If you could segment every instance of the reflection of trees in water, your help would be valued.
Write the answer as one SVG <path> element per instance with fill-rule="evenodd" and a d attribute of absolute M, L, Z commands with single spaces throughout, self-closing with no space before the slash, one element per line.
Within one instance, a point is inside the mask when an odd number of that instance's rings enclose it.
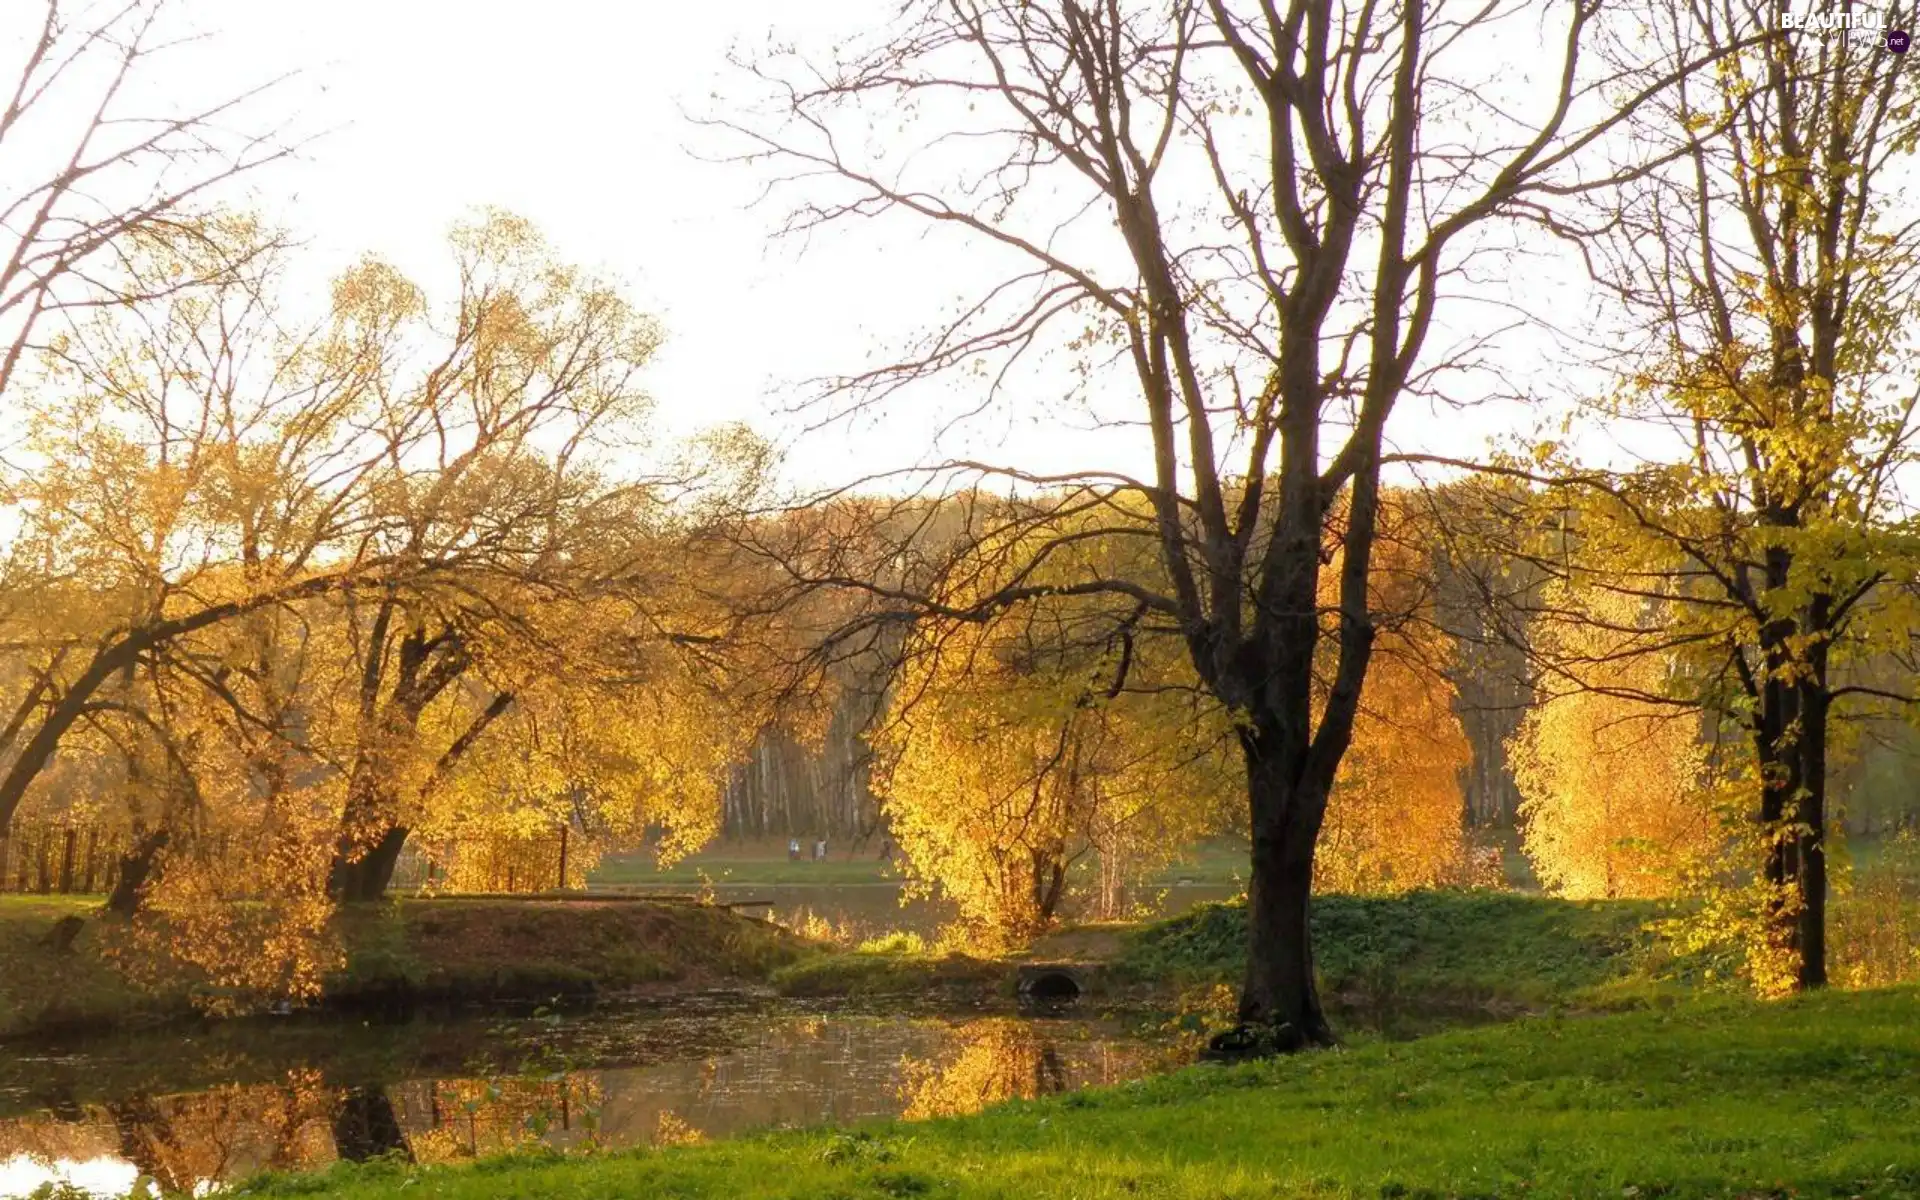
<path fill-rule="evenodd" d="M 391 1099 L 384 1087 L 363 1086 L 349 1089 L 343 1096 L 332 1125 L 336 1153 L 340 1159 L 359 1162 L 383 1155 L 398 1155 L 411 1160 L 413 1156 Z"/>
<path fill-rule="evenodd" d="M 228 1085 L 189 1095 L 157 1097 L 142 1095 L 112 1102 L 98 1112 L 115 1132 L 118 1153 L 163 1193 L 193 1192 L 209 1181 L 219 1181 L 260 1170 L 301 1168 L 330 1156 L 330 1129 L 337 1093 L 321 1084 L 317 1071 L 291 1072 L 284 1085 Z"/>
<path fill-rule="evenodd" d="M 389 1088 L 377 1085 L 342 1088 L 325 1084 L 316 1070 L 292 1072 L 284 1084 L 222 1086 L 198 1093 L 172 1096 L 134 1095 L 97 1106 L 65 1105 L 49 1118 L 0 1122 L 0 1160 L 20 1153 L 45 1163 L 116 1157 L 132 1165 L 161 1194 L 201 1193 L 209 1183 L 228 1182 L 262 1170 L 303 1170 L 321 1167 L 337 1158 L 358 1161 L 390 1153 L 430 1161 L 501 1152 L 552 1133 L 558 1141 L 578 1141 L 592 1135 L 600 1094 L 599 1081 L 587 1075 L 493 1080 L 422 1081 Z"/>
<path fill-rule="evenodd" d="M 933 1059 L 904 1061 L 906 1116 L 910 1119 L 966 1114 L 1001 1100 L 1032 1097 L 1062 1091 L 1068 1086 L 1068 1073 L 1055 1046 L 1028 1021 L 1012 1018 L 986 1018 L 955 1027 L 954 1049 Z"/>
<path fill-rule="evenodd" d="M 56 1113 L 57 1119 L 33 1118 L 12 1118 L 0 1120 L 0 1162 L 19 1156 L 44 1164 L 63 1162 L 83 1162 L 115 1156 L 119 1147 L 111 1132 L 94 1123 L 92 1110 L 74 1108 L 70 1112 Z"/>
<path fill-rule="evenodd" d="M 406 1130 L 411 1154 L 420 1161 L 431 1162 L 501 1153 L 542 1140 L 562 1145 L 594 1139 L 598 1130 L 598 1113 L 603 1104 L 603 1087 L 596 1072 L 577 1072 L 550 1076 L 421 1081 L 397 1085 L 396 1128 Z"/>
<path fill-rule="evenodd" d="M 134 1097 L 103 1105 L 76 1105 L 70 1095 L 47 1098 L 60 1111 L 34 1120 L 0 1121 L 0 1160 L 22 1152 L 47 1163 L 121 1157 L 167 1192 L 194 1191 L 265 1169 L 303 1170 L 395 1152 L 424 1163 L 499 1153 L 540 1141 L 555 1146 L 670 1144 L 746 1129 L 890 1115 L 925 1117 L 968 1112 L 997 1101 L 1136 1077 L 1157 1064 L 1165 1048 L 1105 1041 L 1078 1024 L 999 1017 L 959 1022 L 803 1018 L 769 1022 L 735 1049 L 705 1057 L 580 1071 L 345 1087 L 312 1071 L 295 1072 L 278 1085 L 230 1085 L 191 1095 Z"/>
<path fill-rule="evenodd" d="M 0 1122 L 0 1160 L 21 1154 L 46 1164 L 117 1158 L 129 1164 L 162 1193 L 175 1194 L 202 1190 L 206 1182 L 226 1180 L 259 1170 L 302 1168 L 331 1158 L 334 1091 L 320 1085 L 312 1073 L 292 1075 L 286 1085 L 230 1085 L 195 1094 L 169 1096 L 135 1095 L 98 1106 L 64 1103 L 48 1118 Z"/>
<path fill-rule="evenodd" d="M 948 1045 L 928 1058 L 902 1060 L 904 1117 L 914 1119 L 967 1114 L 1003 1100 L 1037 1097 L 1084 1086 L 1111 1084 L 1133 1079 L 1184 1060 L 1179 1048 L 1060 1036 L 1057 1028 L 1022 1018 L 993 1016 L 952 1026 Z"/>

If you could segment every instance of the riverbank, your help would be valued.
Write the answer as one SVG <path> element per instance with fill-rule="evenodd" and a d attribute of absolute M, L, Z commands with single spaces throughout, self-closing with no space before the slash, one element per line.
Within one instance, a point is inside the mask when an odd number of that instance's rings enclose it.
<path fill-rule="evenodd" d="M 770 971 L 799 957 L 804 943 L 783 929 L 715 906 L 638 900 L 459 899 L 403 899 L 377 905 L 352 906 L 336 917 L 332 932 L 344 950 L 345 966 L 327 979 L 318 1007 L 339 1009 L 430 1002 L 537 1000 L 659 988 L 762 984 Z M 0 904 L 0 1038 L 159 1023 L 192 1015 L 206 995 L 204 982 L 181 970 L 154 987 L 135 987 L 112 961 L 117 922 L 97 915 L 98 903 L 63 898 L 7 897 Z M 71 945 L 60 946 L 57 930 L 76 917 L 83 922 Z"/>
<path fill-rule="evenodd" d="M 616 852 L 603 858 L 589 875 L 589 887 L 616 888 L 640 886 L 767 885 L 898 885 L 906 878 L 892 851 L 882 857 L 880 842 L 830 843 L 826 859 L 813 859 L 813 838 L 805 837 L 798 857 L 790 857 L 787 838 L 766 838 L 718 841 L 663 868 L 649 851 Z M 1181 857 L 1142 882 L 1149 888 L 1169 886 L 1177 883 L 1243 885 L 1248 869 L 1248 847 L 1241 841 L 1225 837 L 1191 846 Z"/>
<path fill-rule="evenodd" d="M 1406 1004 L 1507 1015 L 1560 1008 L 1596 1011 L 1675 1001 L 1696 991 L 1707 963 L 1671 958 L 1647 928 L 1663 910 L 1643 900 L 1579 902 L 1492 892 L 1417 892 L 1387 897 L 1327 895 L 1316 899 L 1313 912 L 1316 964 L 1324 994 L 1349 1005 L 1379 1010 Z M 1084 926 L 1048 936 L 1014 960 L 931 951 L 914 937 L 881 938 L 856 947 L 811 951 L 773 972 L 773 983 L 782 994 L 801 997 L 874 997 L 928 992 L 963 997 L 1009 992 L 1020 963 L 1059 963 L 1091 991 L 1139 1002 L 1151 996 L 1166 1001 L 1239 982 L 1245 968 L 1246 930 L 1243 904 L 1212 904 L 1167 920 L 1141 925 Z"/>
<path fill-rule="evenodd" d="M 336 1195 L 348 1200 L 424 1195 L 447 1198 L 676 1196 L 681 1197 L 990 1197 L 1072 1195 L 1090 1200 L 1148 1195 L 1179 1200 L 1225 1197 L 1591 1196 L 1595 1197 L 1790 1196 L 1920 1197 L 1920 1145 L 1910 1135 L 1920 1111 L 1920 992 L 1904 989 L 1813 996 L 1777 1003 L 1723 1000 L 1576 1020 L 1536 1019 L 1229 1068 L 1199 1067 L 1117 1088 L 1004 1104 L 973 1117 L 778 1134 L 640 1154 L 579 1158 L 507 1158 L 464 1167 L 416 1167 L 396 1161 L 340 1167 L 321 1175 L 255 1180 L 241 1195 Z"/>
<path fill-rule="evenodd" d="M 902 999 L 952 1006 L 1011 1001 L 1022 965 L 1066 963 L 1089 992 L 1137 1006 L 1178 1007 L 1210 989 L 1236 984 L 1244 968 L 1245 910 L 1238 904 L 1209 905 L 1179 917 L 1140 926 L 1086 926 L 1051 935 L 1017 957 L 933 951 L 916 935 L 892 935 L 849 948 L 823 945 L 718 907 L 679 901 L 509 898 L 409 899 L 347 909 L 335 922 L 346 966 L 328 979 L 321 1007 L 342 1008 L 435 1001 L 484 1002 L 722 986 L 772 987 L 783 996 L 814 999 Z M 1506 1016 L 1558 1008 L 1601 1010 L 1672 1001 L 1697 989 L 1702 964 L 1667 959 L 1645 927 L 1661 910 L 1646 902 L 1574 902 L 1499 893 L 1422 892 L 1392 897 L 1323 896 L 1315 904 L 1316 957 L 1324 992 L 1338 1005 L 1385 1011 L 1404 1005 Z M 0 902 L 0 1037 L 159 1022 L 191 1013 L 203 986 L 187 973 L 149 990 L 132 986 L 110 959 L 115 923 L 97 916 L 97 906 L 59 898 L 9 897 Z M 78 916 L 86 921 L 69 949 L 54 944 L 60 922 Z"/>
<path fill-rule="evenodd" d="M 1675 955 L 1649 927 L 1672 912 L 1657 902 L 1636 900 L 1576 901 L 1504 892 L 1420 891 L 1394 896 L 1328 896 L 1316 898 L 1312 916 L 1315 962 L 1323 991 L 1386 1006 L 1404 1000 L 1534 1011 L 1561 1008 L 1600 1010 L 1674 1001 L 1697 993 L 1711 971 L 1727 979 L 1733 964 Z M 1247 939 L 1244 905 L 1209 905 L 1177 918 L 1143 927 L 1123 938 L 1114 965 L 1125 978 L 1177 985 L 1237 984 L 1244 973 Z"/>

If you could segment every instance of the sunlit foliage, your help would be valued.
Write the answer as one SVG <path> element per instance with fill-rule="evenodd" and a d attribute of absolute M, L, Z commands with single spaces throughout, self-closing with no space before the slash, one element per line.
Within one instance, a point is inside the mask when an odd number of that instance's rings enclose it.
<path fill-rule="evenodd" d="M 1141 615 L 1115 614 L 1108 603 L 1063 599 L 994 621 L 925 622 L 909 640 L 891 714 L 877 737 L 884 767 L 879 780 L 889 823 L 920 889 L 937 889 L 956 903 L 964 919 L 980 936 L 1020 940 L 1044 930 L 1071 899 L 1085 901 L 1166 863 L 1190 842 L 1220 823 L 1237 767 L 1232 728 L 1219 710 L 1192 690 L 1184 664 L 1135 629 Z M 1111 557 L 1131 552 L 1128 529 L 1076 542 L 1059 556 Z"/>
<path fill-rule="evenodd" d="M 1233 716 L 1200 688 L 1165 623 L 1109 598 L 1063 595 L 983 620 L 922 621 L 909 641 L 890 716 L 880 732 L 887 817 L 920 885 L 950 895 L 975 929 L 1019 941 L 1041 931 L 1072 901 L 1089 897 L 1170 860 L 1180 846 L 1209 831 L 1244 827 L 1236 798 L 1244 773 Z M 1316 864 L 1318 886 L 1342 891 L 1392 891 L 1464 880 L 1464 803 L 1459 780 L 1471 757 L 1446 674 L 1453 643 L 1433 620 L 1431 553 L 1411 498 L 1387 504 L 1372 570 L 1371 606 L 1382 615 L 1351 748 L 1335 781 Z M 983 544 L 972 576 L 983 593 L 1004 585 L 1000 572 L 1035 552 L 1021 542 L 1053 541 L 1037 580 L 1150 570 L 1151 525 L 1145 515 L 1114 504 L 1091 516 L 1024 519 L 1004 542 Z M 1339 562 L 1336 531 L 1329 533 L 1329 555 Z"/>
<path fill-rule="evenodd" d="M 686 854 L 717 830 L 719 782 L 752 726 L 728 716 L 728 670 L 711 651 L 719 626 L 680 545 L 717 502 L 753 487 L 762 452 L 751 436 L 721 430 L 686 454 L 632 450 L 652 406 L 637 380 L 660 330 L 607 285 L 559 259 L 526 221 L 489 211 L 453 230 L 451 294 L 436 297 L 381 261 L 364 260 L 339 277 L 320 316 L 302 319 L 273 236 L 245 217 L 212 220 L 173 241 L 147 238 L 126 268 L 147 277 L 193 281 L 75 327 L 49 350 L 28 392 L 20 465 L 7 478 L 15 508 L 6 682 L 20 744 L 0 785 L 0 826 L 19 805 L 119 825 L 132 842 L 111 907 L 134 921 L 115 944 L 132 972 L 187 971 L 217 1008 L 314 995 L 339 958 L 327 926 L 336 901 L 379 898 L 408 839 L 572 834 L 571 883 L 608 847 L 652 839 L 663 859 Z M 246 264 L 217 272 L 203 258 Z"/>
<path fill-rule="evenodd" d="M 1315 864 L 1315 883 L 1322 890 L 1349 892 L 1399 891 L 1453 881 L 1465 865 L 1463 776 L 1473 754 L 1455 710 L 1455 690 L 1445 673 L 1454 653 L 1451 639 L 1435 624 L 1433 612 L 1433 565 L 1413 499 L 1389 495 L 1379 518 L 1380 530 L 1371 568 L 1371 607 L 1382 615 L 1350 745 L 1334 782 Z M 1323 605 L 1331 609 L 1337 601 L 1331 571 L 1322 577 Z"/>
<path fill-rule="evenodd" d="M 1638 627 L 1640 598 L 1607 593 L 1573 600 L 1558 589 L 1555 607 L 1571 616 L 1577 603 L 1579 619 L 1548 622 L 1535 636 L 1553 642 L 1554 656 L 1574 678 L 1548 682 L 1548 695 L 1528 712 L 1509 749 L 1523 800 L 1520 811 L 1525 849 L 1541 881 L 1554 893 L 1578 899 L 1669 896 L 1684 890 L 1726 838 L 1704 787 L 1707 755 L 1697 710 L 1672 694 L 1673 656 L 1637 646 L 1631 636 L 1614 631 Z"/>

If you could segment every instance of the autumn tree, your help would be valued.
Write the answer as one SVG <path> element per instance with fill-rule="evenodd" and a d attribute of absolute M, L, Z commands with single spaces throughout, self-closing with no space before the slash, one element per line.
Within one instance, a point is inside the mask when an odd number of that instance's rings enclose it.
<path fill-rule="evenodd" d="M 241 272 L 269 243 L 257 238 L 230 240 L 211 206 L 241 177 L 283 159 L 295 147 L 261 106 L 274 81 L 232 91 L 185 86 L 192 46 L 177 3 L 159 0 L 88 6 L 67 0 L 36 0 L 0 13 L 0 234 L 0 399 L 17 418 L 23 402 L 17 378 L 37 350 L 104 305 L 158 300 Z M 27 778 L 47 765 L 52 740 L 38 736 L 56 688 L 50 663 L 69 670 L 83 647 L 59 638 L 35 643 L 35 655 L 9 662 L 1 692 L 9 714 L 0 723 L 0 758 L 13 758 L 17 766 L 0 790 L 0 830 L 8 827 Z M 0 575 L 0 612 L 44 632 L 47 615 L 72 602 L 88 604 L 34 533 L 21 530 L 10 537 Z M 200 242 L 201 253 L 174 259 L 175 270 L 157 274 L 138 267 L 155 240 Z M 64 731 L 78 715 L 71 706 L 54 721 Z M 98 675 L 102 679 L 126 664 L 114 655 Z"/>
<path fill-rule="evenodd" d="M 1611 177 L 1612 167 L 1572 173 L 1571 164 L 1688 64 L 1655 65 L 1631 96 L 1606 96 L 1587 51 L 1600 9 L 1580 2 L 1554 14 L 1545 86 L 1501 102 L 1521 81 L 1490 66 L 1511 56 L 1484 39 L 1537 36 L 1532 7 L 1496 5 L 1465 20 L 1443 4 L 1206 3 L 1033 5 L 996 0 L 919 0 L 876 33 L 852 38 L 826 62 L 778 56 L 755 65 L 772 111 L 727 122 L 783 185 L 800 192 L 793 229 L 882 215 L 965 237 L 1004 272 L 903 360 L 843 380 L 832 396 L 856 407 L 955 368 L 978 370 L 986 404 L 1026 394 L 1022 366 L 1052 357 L 1098 413 L 1138 431 L 1144 479 L 1120 462 L 1063 473 L 1052 484 L 1135 498 L 1154 512 L 1160 581 L 1091 576 L 1063 586 L 1011 570 L 996 594 L 960 600 L 936 578 L 920 589 L 899 587 L 890 554 L 865 563 L 822 547 L 788 550 L 795 586 L 866 588 L 875 612 L 850 623 L 851 637 L 902 610 L 987 622 L 1027 601 L 1064 592 L 1129 597 L 1165 623 L 1201 682 L 1237 719 L 1252 840 L 1248 969 L 1240 1012 L 1254 1045 L 1331 1039 L 1314 984 L 1307 909 L 1329 795 L 1353 734 L 1377 627 L 1368 603 L 1385 425 L 1399 398 L 1461 361 L 1455 347 L 1427 346 L 1445 296 L 1484 228 L 1542 187 L 1577 190 Z M 1332 634 L 1322 621 L 1323 536 L 1336 503 L 1346 512 Z M 863 132 L 880 116 L 905 144 L 937 150 L 897 155 Z M 1022 475 L 971 462 L 951 469 L 1012 487 Z M 1325 699 L 1314 696 L 1327 640 L 1335 646 Z"/>
<path fill-rule="evenodd" d="M 1913 698 L 1861 675 L 1861 663 L 1907 637 L 1911 514 L 1898 482 L 1912 462 L 1911 325 L 1918 297 L 1912 226 L 1895 214 L 1892 187 L 1915 137 L 1913 78 L 1869 36 L 1766 24 L 1756 36 L 1745 14 L 1719 5 L 1673 3 L 1660 7 L 1647 38 L 1720 56 L 1717 70 L 1691 77 L 1639 114 L 1645 137 L 1696 131 L 1682 160 L 1648 174 L 1596 212 L 1566 211 L 1557 227 L 1591 226 L 1585 253 L 1609 300 L 1597 313 L 1610 385 L 1585 398 L 1571 437 L 1549 440 L 1497 468 L 1542 490 L 1537 503 L 1509 523 L 1532 544 L 1515 550 L 1581 595 L 1617 597 L 1610 634 L 1681 662 L 1682 689 L 1707 710 L 1709 728 L 1738 730 L 1746 752 L 1719 765 L 1744 787 L 1743 820 L 1759 885 L 1754 973 L 1769 986 L 1807 988 L 1826 983 L 1830 747 L 1835 721 Z M 1633 697 L 1660 704 L 1672 690 L 1633 687 Z"/>
<path fill-rule="evenodd" d="M 1377 622 L 1373 658 L 1355 715 L 1352 741 L 1333 782 L 1315 866 L 1316 885 L 1324 890 L 1354 893 L 1404 890 L 1456 881 L 1469 866 L 1465 827 L 1466 803 L 1461 784 L 1472 755 L 1456 707 L 1457 692 L 1450 677 L 1458 642 L 1436 621 L 1437 568 L 1427 516 L 1413 494 L 1389 489 L 1383 497 L 1369 588 L 1369 607 Z M 1337 572 L 1323 578 L 1324 607 L 1332 611 Z M 1328 535 L 1328 554 L 1337 568 L 1342 544 L 1337 528 Z"/>
<path fill-rule="evenodd" d="M 437 333 L 425 298 L 377 264 L 362 269 L 371 279 L 348 278 L 347 302 L 379 304 L 375 319 L 397 324 L 426 351 L 418 365 L 404 364 L 382 384 L 419 423 L 395 437 L 415 438 L 381 499 L 381 552 L 397 563 L 446 562 L 432 586 L 345 594 L 353 655 L 354 752 L 332 887 L 344 899 L 371 899 L 383 892 L 407 835 L 413 806 L 395 790 L 410 758 L 424 788 L 435 786 L 527 687 L 549 673 L 635 672 L 629 658 L 654 640 L 698 632 L 671 628 L 672 617 L 652 605 L 666 573 L 646 538 L 664 536 L 665 505 L 685 483 L 671 474 L 610 480 L 596 454 L 604 435 L 627 436 L 648 405 L 635 376 L 658 342 L 658 329 L 610 288 L 558 261 L 524 222 L 498 217 L 455 233 L 459 288 Z M 478 684 L 482 697 L 426 758 L 420 758 L 422 721 L 437 703 L 456 698 L 460 684 Z"/>
<path fill-rule="evenodd" d="M 610 288 L 557 261 L 524 221 L 489 213 L 453 235 L 458 292 L 443 324 L 417 288 L 386 264 L 365 261 L 341 276 L 320 319 L 292 321 L 271 253 L 212 283 L 102 314 L 53 346 L 32 393 L 31 464 L 14 482 L 24 517 L 15 549 L 32 548 L 60 582 L 14 613 L 12 648 L 46 684 L 15 716 L 33 735 L 9 776 L 16 802 L 62 754 L 118 755 L 135 847 L 115 907 L 150 907 L 177 931 L 206 922 L 192 943 L 227 970 L 230 948 L 272 946 L 267 929 L 317 931 L 333 900 L 378 896 L 411 829 L 499 828 L 569 810 L 582 823 L 581 863 L 597 844 L 665 826 L 679 852 L 712 829 L 720 774 L 741 724 L 722 717 L 715 623 L 699 612 L 677 541 L 716 499 L 753 486 L 759 448 L 731 433 L 615 470 L 608 446 L 624 447 L 648 409 L 635 377 L 657 333 Z M 254 953 L 259 970 L 318 980 L 322 951 L 288 941 L 286 954 Z M 140 269 L 169 274 L 205 247 L 195 239 L 155 243 Z M 519 759 L 487 758 L 488 777 L 467 773 L 466 759 L 495 739 L 514 747 Z M 281 993 L 302 988 L 248 974 L 231 985 Z M 207 852 L 238 839 L 253 848 L 249 861 Z M 261 237 L 251 222 L 228 217 L 225 237 Z M 259 929 L 235 933 L 239 900 Z"/>
<path fill-rule="evenodd" d="M 0 822 L 7 821 L 74 726 L 113 703 L 112 690 L 178 642 L 221 624 L 368 583 L 396 564 L 376 542 L 378 484 L 402 443 L 373 444 L 380 405 L 372 389 L 385 349 L 380 336 L 344 326 L 289 332 L 276 319 L 277 258 L 251 249 L 273 237 L 248 219 L 226 218 L 180 238 L 153 239 L 128 266 L 138 279 L 201 275 L 205 260 L 249 259 L 248 270 L 212 272 L 211 283 L 105 311 L 52 344 L 30 389 L 18 386 L 29 434 L 10 481 L 21 521 L 11 546 L 37 556 L 42 585 L 12 599 L 24 669 L 39 682 L 16 706 L 8 725 L 20 743 L 0 782 Z M 415 563 L 405 569 L 417 573 L 439 564 Z"/>
<path fill-rule="evenodd" d="M 457 757 L 443 750 L 407 808 L 411 829 L 431 859 L 436 839 L 457 846 L 504 838 L 551 838 L 557 829 L 568 830 L 567 878 L 580 882 L 606 849 L 640 847 L 651 836 L 655 858 L 668 864 L 700 848 L 720 833 L 720 791 L 729 767 L 743 752 L 753 719 L 730 704 L 724 673 L 674 642 L 696 628 L 692 609 L 670 605 L 655 583 L 650 601 L 677 622 L 673 637 L 635 637 L 632 620 L 574 618 L 555 643 L 519 676 L 508 703 L 474 736 L 477 721 L 486 714 L 485 689 L 470 690 L 462 703 L 447 706 L 438 719 L 446 728 L 421 730 L 430 745 L 462 749 Z M 608 654 L 608 643 L 626 645 L 618 655 Z"/>
<path fill-rule="evenodd" d="M 1708 748 L 1697 707 L 1686 701 L 1675 655 L 1637 652 L 1631 631 L 1643 623 L 1641 611 L 1650 601 L 1610 593 L 1576 601 L 1557 588 L 1559 615 L 1535 635 L 1542 653 L 1558 665 L 1516 732 L 1511 752 L 1523 801 L 1520 810 L 1523 845 L 1542 883 L 1554 893 L 1581 899 L 1670 896 L 1684 891 L 1724 844 L 1724 833 L 1707 791 Z"/>
<path fill-rule="evenodd" d="M 909 632 L 891 691 L 892 709 L 875 734 L 883 812 L 913 881 L 953 899 L 964 921 L 980 936 L 1022 942 L 1045 930 L 1091 882 L 1112 886 L 1166 864 L 1186 845 L 1221 826 L 1232 789 L 1233 728 L 1229 717 L 1196 685 L 1187 662 L 1152 632 L 1147 608 L 1115 614 L 1107 597 L 1087 596 L 1033 604 L 992 624 L 925 617 Z M 1134 570 L 1151 571 L 1152 524 L 1146 512 L 1102 505 L 1089 512 L 1069 503 L 1049 524 L 1026 527 L 1021 536 L 1060 543 L 1041 577 L 1071 581 L 1084 572 L 1113 573 L 1131 558 L 1150 556 Z M 1027 560 L 1027 552 L 1000 545 L 981 556 L 988 561 L 973 587 L 990 595 L 1002 585 L 994 567 Z"/>

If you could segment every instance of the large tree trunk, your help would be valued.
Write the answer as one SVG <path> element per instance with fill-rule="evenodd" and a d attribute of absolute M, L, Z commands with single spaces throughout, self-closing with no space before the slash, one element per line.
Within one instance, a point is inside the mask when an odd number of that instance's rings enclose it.
<path fill-rule="evenodd" d="M 329 870 L 328 889 L 334 900 L 342 902 L 365 899 L 367 885 L 365 864 L 383 842 L 392 822 L 392 797 L 385 795 L 376 777 L 381 769 L 372 754 L 363 750 L 349 782 L 341 825 Z"/>
<path fill-rule="evenodd" d="M 1761 775 L 1759 821 L 1768 838 L 1762 875 L 1771 890 L 1765 914 L 1768 943 L 1789 960 L 1788 974 L 1795 989 L 1818 988 L 1827 983 L 1826 927 L 1828 882 L 1825 855 L 1828 713 L 1831 701 L 1826 680 L 1825 654 L 1806 664 L 1812 676 L 1793 684 L 1773 679 L 1762 687 L 1754 741 Z"/>
<path fill-rule="evenodd" d="M 1827 983 L 1826 944 L 1827 872 L 1825 855 L 1828 713 L 1831 701 L 1827 676 L 1827 653 L 1823 642 L 1809 652 L 1810 675 L 1801 681 L 1801 739 L 1802 785 L 1798 792 L 1795 819 L 1798 840 L 1799 893 L 1797 942 L 1798 962 L 1797 984 L 1802 989 L 1823 987 Z"/>
<path fill-rule="evenodd" d="M 339 901 L 376 901 L 384 897 L 411 829 L 404 821 L 400 801 L 382 775 L 387 768 L 380 756 L 363 753 L 348 791 L 347 804 L 329 875 L 329 893 Z M 491 724 L 513 704 L 513 692 L 500 691 L 441 755 L 430 778 L 421 788 L 418 801 L 427 798 Z M 421 705 L 411 702 L 400 710 L 396 724 L 409 737 L 416 736 Z"/>
<path fill-rule="evenodd" d="M 1327 799 L 1292 781 L 1283 765 L 1262 757 L 1252 746 L 1247 753 L 1252 836 L 1251 880 L 1248 891 L 1249 948 L 1239 1013 L 1243 1029 L 1266 1034 L 1273 1044 L 1267 1048 L 1290 1049 L 1303 1045 L 1330 1045 L 1335 1040 L 1320 1003 L 1314 971 L 1310 918 L 1314 854 Z"/>
<path fill-rule="evenodd" d="M 387 828 L 376 843 L 355 858 L 345 846 L 338 849 L 330 871 L 329 890 L 335 899 L 344 902 L 371 902 L 383 899 L 390 885 L 400 856 L 410 832 L 408 828 L 395 825 Z"/>
<path fill-rule="evenodd" d="M 171 838 L 165 827 L 142 835 L 122 856 L 116 881 L 106 903 L 107 911 L 129 919 L 138 911 L 145 885 L 152 875 L 159 855 Z"/>
<path fill-rule="evenodd" d="M 1753 738 L 1760 790 L 1758 820 L 1765 841 L 1762 876 L 1768 890 L 1763 902 L 1763 934 L 1771 951 L 1785 962 L 1799 957 L 1800 838 L 1787 828 L 1789 819 L 1797 816 L 1805 760 L 1800 688 L 1791 681 L 1795 665 L 1789 642 L 1794 629 L 1790 622 L 1774 621 L 1759 631 L 1764 673 L 1757 690 Z M 1769 586 L 1784 587 L 1789 568 L 1783 555 L 1775 553 L 1769 555 Z M 1788 972 L 1797 980 L 1798 964 L 1791 965 Z"/>

